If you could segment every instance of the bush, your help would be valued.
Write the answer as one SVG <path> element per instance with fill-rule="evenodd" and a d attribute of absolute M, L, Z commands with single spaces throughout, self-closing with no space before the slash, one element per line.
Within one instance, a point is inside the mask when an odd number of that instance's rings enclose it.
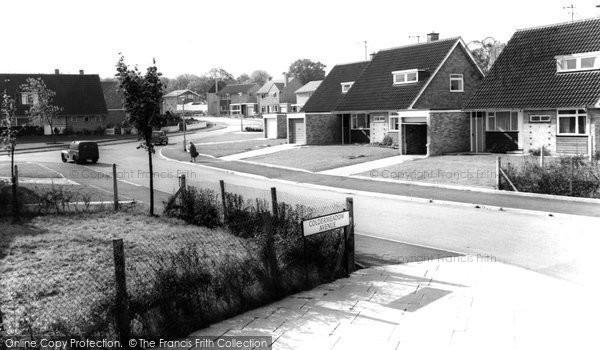
<path fill-rule="evenodd" d="M 388 134 L 386 134 L 386 135 L 383 139 L 381 143 L 381 145 L 388 147 L 391 147 L 393 144 L 394 143 L 392 137 Z"/>
<path fill-rule="evenodd" d="M 245 130 L 248 132 L 263 132 L 263 128 L 259 127 L 245 127 Z"/>
<path fill-rule="evenodd" d="M 540 156 L 541 151 L 541 147 L 537 148 L 535 148 L 529 149 L 529 153 L 533 156 Z M 544 156 L 549 156 L 551 155 L 550 151 L 546 148 L 544 148 Z"/>
<path fill-rule="evenodd" d="M 175 196 L 171 196 L 165 204 L 165 215 L 172 217 L 176 217 L 181 219 L 188 223 L 209 228 L 213 228 L 221 225 L 219 211 L 218 198 L 214 191 L 205 189 L 198 190 L 194 187 L 188 187 L 187 190 L 182 192 L 179 203 L 178 204 Z"/>

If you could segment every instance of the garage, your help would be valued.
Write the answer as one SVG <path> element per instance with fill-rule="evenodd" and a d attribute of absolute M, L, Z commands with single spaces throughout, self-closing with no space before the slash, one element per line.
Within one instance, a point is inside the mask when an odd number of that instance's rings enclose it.
<path fill-rule="evenodd" d="M 289 122 L 290 143 L 305 144 L 306 142 L 306 131 L 304 119 L 298 119 L 290 119 Z"/>
<path fill-rule="evenodd" d="M 411 155 L 427 155 L 427 124 L 404 124 L 403 127 L 404 150 L 405 150 L 404 154 Z"/>
<path fill-rule="evenodd" d="M 263 120 L 265 120 L 266 136 L 267 138 L 272 139 L 276 139 L 277 137 L 277 129 L 278 131 L 277 124 L 277 118 L 267 118 Z"/>

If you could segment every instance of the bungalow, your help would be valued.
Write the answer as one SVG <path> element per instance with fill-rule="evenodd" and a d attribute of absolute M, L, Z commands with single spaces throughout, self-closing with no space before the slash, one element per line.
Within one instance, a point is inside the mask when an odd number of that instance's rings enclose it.
<path fill-rule="evenodd" d="M 175 90 L 168 93 L 163 96 L 162 108 L 161 113 L 166 113 L 168 112 L 173 114 L 178 113 L 183 113 L 183 106 L 189 103 L 196 103 L 201 101 L 201 95 L 191 90 L 185 89 L 183 90 Z"/>
<path fill-rule="evenodd" d="M 106 121 L 107 109 L 99 76 L 94 74 L 86 74 L 82 71 L 77 74 L 60 74 L 59 70 L 55 70 L 55 74 L 0 74 L 0 92 L 6 91 L 16 102 L 15 125 L 32 125 L 31 121 L 27 114 L 30 106 L 35 103 L 36 97 L 22 92 L 20 86 L 26 83 L 28 78 L 41 79 L 49 89 L 56 93 L 53 101 L 55 105 L 61 108 L 60 114 L 53 120 L 52 128 L 48 125 L 43 125 L 45 134 L 51 134 L 53 127 L 55 133 L 63 133 L 67 129 L 82 132 L 92 132 L 106 127 Z"/>
<path fill-rule="evenodd" d="M 470 146 L 469 138 L 470 124 L 469 113 L 462 111 L 462 107 L 471 97 L 484 78 L 484 74 L 472 56 L 461 38 L 439 40 L 439 33 L 429 33 L 427 42 L 378 51 L 370 63 L 355 81 L 350 79 L 340 82 L 337 88 L 344 96 L 340 103 L 335 106 L 332 114 L 338 118 L 339 132 L 343 143 L 365 142 L 380 143 L 386 140 L 398 144 L 400 154 L 412 154 L 435 155 L 453 152 L 468 151 Z"/>
<path fill-rule="evenodd" d="M 252 84 L 229 84 L 220 90 L 217 94 L 220 99 L 220 114 L 235 115 L 251 116 L 257 114 L 257 98 L 256 93 L 259 88 L 258 84 L 250 83 Z"/>
<path fill-rule="evenodd" d="M 508 151 L 527 152 L 544 148 L 554 154 L 591 154 L 599 149 L 597 141 L 600 136 L 600 18 L 518 30 L 510 40 L 480 87 L 464 108 L 471 111 L 471 152 L 504 152 Z"/>

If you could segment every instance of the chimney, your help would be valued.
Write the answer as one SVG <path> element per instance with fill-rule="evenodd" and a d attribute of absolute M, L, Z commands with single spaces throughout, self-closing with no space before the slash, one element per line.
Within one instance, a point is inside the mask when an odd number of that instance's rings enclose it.
<path fill-rule="evenodd" d="M 79 74 L 82 75 L 84 75 L 84 70 L 79 70 Z"/>
<path fill-rule="evenodd" d="M 439 33 L 433 32 L 427 34 L 427 42 L 431 42 L 438 41 L 439 39 Z"/>
<path fill-rule="evenodd" d="M 376 55 L 376 52 L 372 52 L 370 55 L 370 60 L 373 60 Z"/>
<path fill-rule="evenodd" d="M 60 73 L 59 69 L 55 69 L 54 73 L 57 75 L 61 74 Z"/>
<path fill-rule="evenodd" d="M 288 86 L 287 85 L 289 81 L 288 80 L 288 75 L 285 71 L 283 74 L 284 78 L 284 86 Z"/>

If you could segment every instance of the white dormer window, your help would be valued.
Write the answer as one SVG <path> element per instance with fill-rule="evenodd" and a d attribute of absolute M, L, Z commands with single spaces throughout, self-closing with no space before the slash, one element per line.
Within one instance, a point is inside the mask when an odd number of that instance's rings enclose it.
<path fill-rule="evenodd" d="M 579 71 L 596 70 L 600 69 L 600 52 L 589 52 L 591 53 L 573 54 L 575 55 L 558 56 L 556 57 L 557 65 L 557 72 L 568 72 Z"/>
<path fill-rule="evenodd" d="M 355 82 L 342 82 L 341 85 L 342 93 L 347 93 L 350 89 L 354 83 Z"/>
<path fill-rule="evenodd" d="M 417 69 L 414 69 L 410 70 L 396 71 L 392 72 L 393 78 L 393 84 L 395 85 L 413 83 L 418 81 L 418 71 Z"/>

